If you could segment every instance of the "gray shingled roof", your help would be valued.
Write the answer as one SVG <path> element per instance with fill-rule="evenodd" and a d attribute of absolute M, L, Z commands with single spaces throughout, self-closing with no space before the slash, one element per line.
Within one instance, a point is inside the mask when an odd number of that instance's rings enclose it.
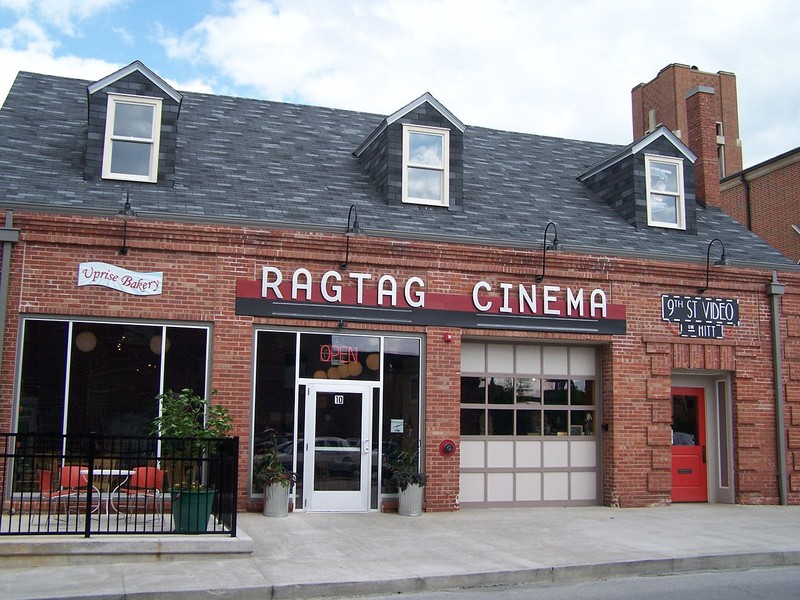
<path fill-rule="evenodd" d="M 570 251 L 705 261 L 707 245 L 715 236 L 723 240 L 728 255 L 735 264 L 791 268 L 794 264 L 719 209 L 698 207 L 698 236 L 667 230 L 634 228 L 576 178 L 586 168 L 620 150 L 620 146 L 503 131 L 467 126 L 464 136 L 464 211 L 414 205 L 387 205 L 352 152 L 380 125 L 386 116 L 301 105 L 185 92 L 179 119 L 174 187 L 113 181 L 84 181 L 88 81 L 20 72 L 0 113 L 0 207 L 111 215 L 120 209 L 129 188 L 132 207 L 142 217 L 288 227 L 311 230 L 345 231 L 349 205 L 357 205 L 361 226 L 372 235 L 539 248 L 547 221 L 558 223 L 559 241 Z"/>

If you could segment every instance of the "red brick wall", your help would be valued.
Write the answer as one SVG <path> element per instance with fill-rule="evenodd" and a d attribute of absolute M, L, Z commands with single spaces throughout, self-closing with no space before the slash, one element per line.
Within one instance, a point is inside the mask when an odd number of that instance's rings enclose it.
<path fill-rule="evenodd" d="M 795 155 L 758 169 L 754 169 L 746 174 L 749 186 L 750 210 L 750 226 L 753 231 L 792 260 L 800 262 L 800 234 L 794 231 L 791 225 L 800 225 L 800 204 L 797 200 L 797 190 L 800 183 L 800 156 Z M 722 208 L 747 227 L 747 200 L 745 183 L 741 181 L 728 182 L 722 192 Z"/>
<path fill-rule="evenodd" d="M 713 112 L 713 93 L 702 90 L 696 92 L 686 99 L 687 131 L 686 139 L 689 146 L 697 157 L 695 164 L 695 191 L 697 199 L 708 206 L 720 206 L 719 164 L 716 140 L 715 125 L 715 118 Z"/>
<path fill-rule="evenodd" d="M 641 138 L 648 127 L 648 110 L 655 109 L 656 124 L 661 123 L 673 131 L 681 131 L 681 140 L 696 152 L 687 141 L 688 121 L 685 102 L 685 94 L 697 86 L 706 86 L 714 88 L 714 94 L 711 127 L 718 121 L 724 124 L 726 174 L 732 174 L 742 170 L 743 163 L 741 147 L 736 143 L 740 136 L 738 120 L 738 104 L 735 74 L 725 72 L 711 73 L 692 69 L 687 65 L 673 64 L 663 68 L 654 79 L 647 83 L 636 86 L 632 91 L 633 133 L 634 140 Z"/>
<path fill-rule="evenodd" d="M 392 326 L 381 329 L 426 334 L 425 445 L 429 484 L 426 490 L 427 511 L 452 510 L 458 504 L 459 454 L 443 457 L 437 449 L 443 438 L 459 441 L 460 347 L 463 338 L 560 343 L 588 342 L 600 346 L 602 357 L 602 422 L 610 427 L 601 437 L 603 456 L 603 501 L 631 507 L 670 503 L 670 379 L 674 369 L 732 372 L 737 500 L 746 503 L 776 503 L 776 455 L 769 304 L 764 288 L 771 274 L 738 266 L 713 270 L 710 294 L 740 299 L 741 327 L 727 327 L 724 340 L 680 339 L 675 326 L 660 320 L 660 296 L 664 293 L 693 295 L 705 277 L 705 248 L 698 247 L 698 261 L 679 265 L 563 253 L 549 254 L 546 284 L 605 290 L 610 302 L 627 306 L 628 334 L 621 336 L 595 336 Z M 21 240 L 13 249 L 6 336 L 0 378 L 0 430 L 10 429 L 19 313 L 138 319 L 168 319 L 214 322 L 212 386 L 220 391 L 216 399 L 231 408 L 237 420 L 235 433 L 241 437 L 240 480 L 241 505 L 245 507 L 251 394 L 252 324 L 269 323 L 283 326 L 330 327 L 330 322 L 268 320 L 234 315 L 235 278 L 260 279 L 262 265 L 271 264 L 290 270 L 302 265 L 316 274 L 337 268 L 346 243 L 342 234 L 298 233 L 250 228 L 135 221 L 129 225 L 129 255 L 120 256 L 121 224 L 117 219 L 35 215 L 23 212 L 15 214 L 15 225 L 21 229 Z M 370 238 L 367 244 L 351 246 L 351 270 L 394 274 L 400 280 L 414 274 L 424 278 L 429 292 L 469 295 L 475 282 L 485 279 L 496 288 L 500 282 L 533 284 L 542 264 L 537 238 L 525 250 Z M 800 503 L 800 394 L 792 386 L 800 377 L 800 275 L 781 273 L 787 288 L 783 301 L 784 373 L 792 503 Z M 131 270 L 164 272 L 164 293 L 158 297 L 134 297 L 103 288 L 76 288 L 77 263 L 90 260 L 109 262 Z M 368 324 L 351 323 L 351 330 L 371 330 Z"/>

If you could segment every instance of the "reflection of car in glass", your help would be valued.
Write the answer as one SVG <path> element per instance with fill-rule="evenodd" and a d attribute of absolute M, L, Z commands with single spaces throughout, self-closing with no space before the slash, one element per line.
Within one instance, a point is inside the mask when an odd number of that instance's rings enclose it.
<path fill-rule="evenodd" d="M 382 444 L 382 465 L 385 470 L 387 465 L 387 460 L 391 459 L 399 449 L 398 443 L 391 441 L 384 441 Z M 376 445 L 373 444 L 371 451 L 371 464 L 376 465 L 378 461 L 378 451 Z M 361 441 L 356 438 L 347 438 L 351 446 L 361 448 Z"/>
<path fill-rule="evenodd" d="M 335 437 L 317 437 L 315 441 L 315 459 L 318 466 L 325 465 L 332 472 L 351 473 L 360 459 L 360 448 L 352 446 L 346 439 Z M 290 441 L 277 446 L 278 459 L 286 468 L 291 469 L 294 451 L 294 442 Z M 304 461 L 304 454 L 302 450 L 303 440 L 300 439 L 301 449 L 297 456 L 298 466 Z"/>

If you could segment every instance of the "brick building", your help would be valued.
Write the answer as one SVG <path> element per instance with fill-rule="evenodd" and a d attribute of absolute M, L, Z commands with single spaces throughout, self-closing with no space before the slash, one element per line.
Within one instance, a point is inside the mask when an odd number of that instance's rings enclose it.
<path fill-rule="evenodd" d="M 632 91 L 633 136 L 637 140 L 660 125 L 666 126 L 679 138 L 692 147 L 686 136 L 689 128 L 689 114 L 687 108 L 687 95 L 699 87 L 713 90 L 713 99 L 709 108 L 713 116 L 708 123 L 715 135 L 715 151 L 718 161 L 719 179 L 741 170 L 743 165 L 741 140 L 739 136 L 738 105 L 735 74 L 723 71 L 712 73 L 701 71 L 695 66 L 673 63 L 663 68 L 652 81 L 636 85 Z"/>
<path fill-rule="evenodd" d="M 738 107 L 735 74 L 728 72 L 708 73 L 687 65 L 672 64 L 663 68 L 652 81 L 638 85 L 632 89 L 633 137 L 638 139 L 661 123 L 667 127 L 697 154 L 702 153 L 687 136 L 691 111 L 688 107 L 695 89 L 702 88 L 712 97 L 707 106 L 712 116 L 705 120 L 712 131 L 708 137 L 710 144 L 705 153 L 712 160 L 715 153 L 721 182 L 719 199 L 714 194 L 709 201 L 719 206 L 744 225 L 796 262 L 800 261 L 800 229 L 800 207 L 796 201 L 794 191 L 800 178 L 800 149 L 795 149 L 743 170 L 742 144 L 739 138 Z"/>
<path fill-rule="evenodd" d="M 426 510 L 445 511 L 460 507 L 611 504 L 645 506 L 681 501 L 761 503 L 800 502 L 800 397 L 791 383 L 800 378 L 800 302 L 797 266 L 705 198 L 719 196 L 715 140 L 706 126 L 715 98 L 702 84 L 690 96 L 686 135 L 701 140 L 699 154 L 663 125 L 626 147 L 469 127 L 427 93 L 388 116 L 178 91 L 138 61 L 96 83 L 21 72 L 0 112 L 0 209 L 3 213 L 2 336 L 0 431 L 144 433 L 159 409 L 154 397 L 166 389 L 220 390 L 213 400 L 231 408 L 241 442 L 239 495 L 243 505 L 257 509 L 262 493 L 250 487 L 252 455 L 265 444 L 264 431 L 278 431 L 280 457 L 299 472 L 293 506 L 305 511 L 379 511 L 397 498 L 386 469 L 386 457 L 410 438 L 418 440 L 427 474 Z"/>
<path fill-rule="evenodd" d="M 749 229 L 763 238 L 789 258 L 796 262 L 800 262 L 800 203 L 797 199 L 797 188 L 800 181 L 800 148 L 796 148 L 726 177 L 721 182 L 721 207 Z"/>

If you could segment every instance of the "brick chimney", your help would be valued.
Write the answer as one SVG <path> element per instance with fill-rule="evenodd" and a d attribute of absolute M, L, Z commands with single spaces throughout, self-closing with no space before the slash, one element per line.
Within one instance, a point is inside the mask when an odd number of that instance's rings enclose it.
<path fill-rule="evenodd" d="M 716 109 L 713 88 L 700 85 L 686 93 L 686 106 L 688 137 L 687 144 L 697 156 L 697 160 L 695 164 L 695 191 L 697 199 L 706 206 L 712 206 L 721 207 L 719 163 L 717 144 L 716 115 Z"/>

